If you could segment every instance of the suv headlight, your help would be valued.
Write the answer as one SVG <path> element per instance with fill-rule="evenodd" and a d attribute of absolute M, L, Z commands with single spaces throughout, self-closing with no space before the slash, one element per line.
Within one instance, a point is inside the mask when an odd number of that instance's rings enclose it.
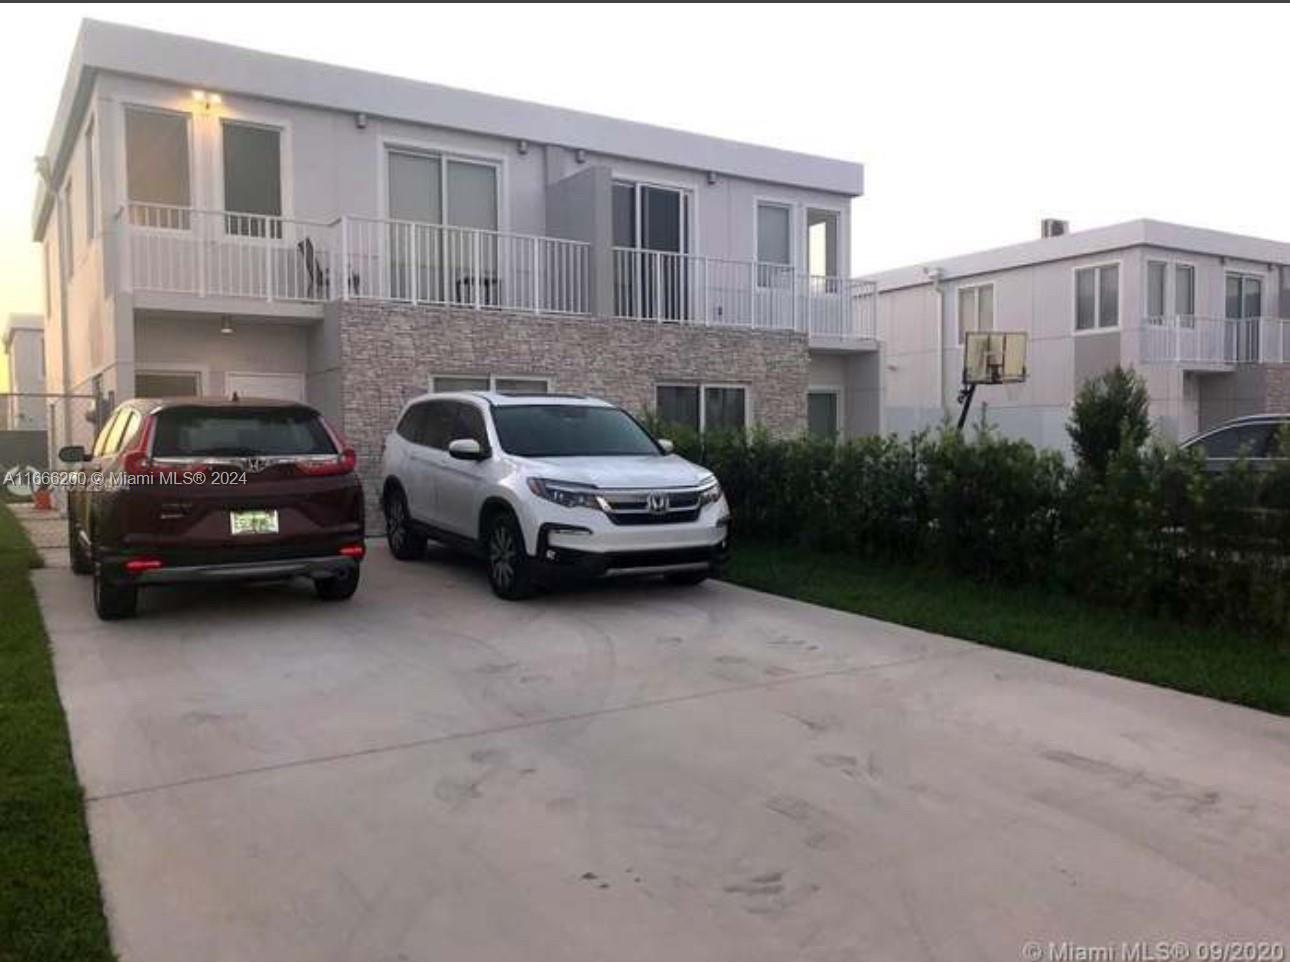
<path fill-rule="evenodd" d="M 723 493 L 718 481 L 713 476 L 710 480 L 707 486 L 702 489 L 699 494 L 699 503 L 701 508 L 716 503 L 721 500 Z"/>
<path fill-rule="evenodd" d="M 527 483 L 530 491 L 539 497 L 567 508 L 588 508 L 601 511 L 601 506 L 597 495 L 592 487 L 571 482 L 554 481 L 540 478 L 530 478 Z"/>

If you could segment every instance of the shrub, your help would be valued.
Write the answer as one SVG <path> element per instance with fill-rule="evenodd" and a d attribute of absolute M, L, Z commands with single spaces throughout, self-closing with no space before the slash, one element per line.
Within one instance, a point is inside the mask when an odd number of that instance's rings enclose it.
<path fill-rule="evenodd" d="M 965 436 L 949 428 L 908 438 L 868 437 L 838 443 L 806 437 L 778 440 L 757 429 L 747 434 L 699 434 L 664 428 L 682 455 L 715 471 L 732 507 L 735 535 L 906 563 L 930 564 L 982 581 L 1050 586 L 1099 603 L 1136 608 L 1195 622 L 1225 622 L 1260 633 L 1290 632 L 1290 464 L 1274 472 L 1254 472 L 1243 466 L 1221 474 L 1207 473 L 1200 455 L 1160 443 L 1143 449 L 1139 432 L 1124 432 L 1100 474 L 1090 466 L 1070 469 L 1058 454 L 1004 438 L 983 425 Z"/>
<path fill-rule="evenodd" d="M 1150 434 L 1148 411 L 1149 397 L 1145 382 L 1137 372 L 1117 366 L 1111 370 L 1084 383 L 1076 396 L 1068 429 L 1079 464 L 1099 478 L 1104 476 L 1112 459 L 1126 444 L 1137 450 L 1145 444 Z"/>

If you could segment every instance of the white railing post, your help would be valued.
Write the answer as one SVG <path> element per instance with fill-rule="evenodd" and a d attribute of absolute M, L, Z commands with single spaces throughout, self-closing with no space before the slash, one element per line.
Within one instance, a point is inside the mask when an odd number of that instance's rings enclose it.
<path fill-rule="evenodd" d="M 478 310 L 481 305 L 481 285 L 482 280 L 480 266 L 480 235 L 478 231 L 472 231 L 472 272 L 473 306 Z"/>
<path fill-rule="evenodd" d="M 339 219 L 340 241 L 339 248 L 340 252 L 341 268 L 338 278 L 334 273 L 331 280 L 333 285 L 339 282 L 341 286 L 341 300 L 348 301 L 350 297 L 350 286 L 349 282 L 350 272 L 348 246 L 349 242 L 348 219 L 345 215 Z"/>
<path fill-rule="evenodd" d="M 205 266 L 205 242 L 203 238 L 203 230 L 201 225 L 205 223 L 205 218 L 200 216 L 198 212 L 190 209 L 190 227 L 195 248 L 194 264 L 197 275 L 196 281 L 197 297 L 204 297 L 206 285 Z"/>
<path fill-rule="evenodd" d="M 541 305 L 540 263 L 541 245 L 540 239 L 532 238 L 532 281 L 533 313 L 540 313 Z"/>
<path fill-rule="evenodd" d="M 758 325 L 756 324 L 757 310 L 757 266 L 756 262 L 750 262 L 748 274 L 750 295 L 749 300 L 750 307 L 749 318 L 750 326 L 754 328 Z"/>
<path fill-rule="evenodd" d="M 410 274 L 409 285 L 410 302 L 414 305 L 418 303 L 419 287 L 418 231 L 416 224 L 409 224 L 410 242 L 409 270 Z"/>
<path fill-rule="evenodd" d="M 270 220 L 267 216 L 262 219 L 262 226 L 264 241 L 264 264 L 266 299 L 271 303 L 274 299 L 273 268 L 272 255 L 273 251 L 272 236 L 271 237 L 272 225 Z"/>

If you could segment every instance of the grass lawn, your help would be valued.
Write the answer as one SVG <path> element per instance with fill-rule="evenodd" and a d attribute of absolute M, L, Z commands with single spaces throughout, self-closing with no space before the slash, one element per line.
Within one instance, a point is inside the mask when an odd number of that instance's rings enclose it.
<path fill-rule="evenodd" d="M 66 724 L 56 689 L 50 649 L 28 573 L 40 561 L 10 510 L 0 505 L 0 962 L 95 962 L 113 959 L 85 822 L 82 793 L 73 768 Z"/>
<path fill-rule="evenodd" d="M 1094 607 L 1059 593 L 987 587 L 937 571 L 860 560 L 778 545 L 739 542 L 724 578 L 740 585 L 1017 652 L 1283 714 L 1290 714 L 1290 646 L 1247 637 L 1230 631 L 1192 627 L 1114 609 Z"/>

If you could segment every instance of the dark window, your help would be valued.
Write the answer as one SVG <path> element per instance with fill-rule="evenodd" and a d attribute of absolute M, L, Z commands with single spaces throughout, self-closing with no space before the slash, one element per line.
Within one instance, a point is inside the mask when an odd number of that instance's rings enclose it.
<path fill-rule="evenodd" d="M 250 236 L 281 236 L 281 225 L 271 219 L 282 215 L 279 131 L 272 128 L 225 122 L 223 126 L 224 202 L 225 211 L 238 212 L 225 216 L 229 233 Z"/>
<path fill-rule="evenodd" d="M 135 398 L 163 398 L 190 397 L 199 394 L 199 375 L 195 372 L 142 372 L 135 375 Z"/>
<path fill-rule="evenodd" d="M 688 428 L 697 432 L 700 428 L 700 392 L 698 386 L 659 385 L 657 389 L 657 415 L 662 423 Z"/>
<path fill-rule="evenodd" d="M 1152 318 L 1160 318 L 1165 316 L 1166 310 L 1166 288 L 1167 266 L 1164 262 L 1156 261 L 1147 261 L 1147 317 Z"/>
<path fill-rule="evenodd" d="M 1242 455 L 1251 458 L 1260 458 L 1268 456 L 1269 443 L 1273 440 L 1276 425 L 1266 424 L 1249 424 L 1235 426 L 1215 433 L 1197 444 L 1207 458 L 1216 459 L 1234 459 Z"/>
<path fill-rule="evenodd" d="M 162 411 L 157 417 L 153 454 L 162 457 L 237 457 L 336 454 L 336 448 L 317 414 L 307 409 L 294 407 L 218 409 L 194 407 L 180 407 Z"/>
<path fill-rule="evenodd" d="M 500 406 L 493 409 L 493 420 L 502 449 L 514 455 L 532 457 L 659 455 L 659 450 L 653 440 L 636 421 L 617 408 L 543 404 L 533 405 Z"/>
<path fill-rule="evenodd" d="M 419 426 L 417 441 L 421 445 L 445 451 L 449 443 L 455 417 L 455 404 L 444 401 L 426 402 Z"/>
<path fill-rule="evenodd" d="M 452 434 L 452 440 L 463 439 L 472 439 L 476 441 L 484 448 L 488 448 L 488 439 L 483 417 L 479 409 L 470 404 L 459 402 L 455 424 Z"/>
<path fill-rule="evenodd" d="M 406 440 L 416 442 L 420 432 L 420 425 L 423 418 L 425 405 L 420 403 L 411 406 L 406 410 L 396 426 L 396 433 Z"/>
<path fill-rule="evenodd" d="M 808 431 L 812 436 L 831 439 L 837 437 L 838 417 L 838 395 L 833 391 L 808 392 Z"/>
<path fill-rule="evenodd" d="M 704 431 L 743 431 L 746 425 L 746 393 L 743 388 L 719 387 L 704 387 Z"/>

